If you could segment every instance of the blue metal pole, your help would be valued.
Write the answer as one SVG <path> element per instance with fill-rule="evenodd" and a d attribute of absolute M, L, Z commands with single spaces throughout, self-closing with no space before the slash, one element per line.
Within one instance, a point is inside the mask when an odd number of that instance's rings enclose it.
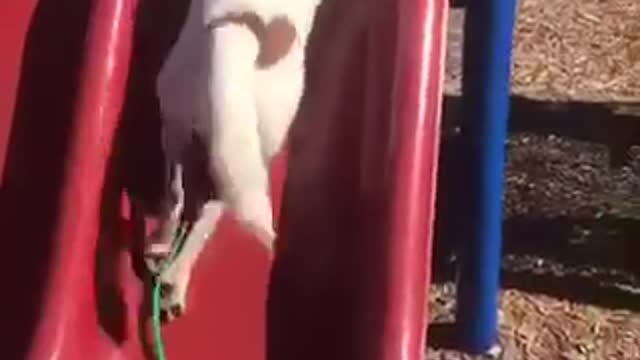
<path fill-rule="evenodd" d="M 460 266 L 458 275 L 457 322 L 459 338 L 464 350 L 473 353 L 485 353 L 495 345 L 497 340 L 497 319 L 499 280 L 502 245 L 502 206 L 505 147 L 509 109 L 511 50 L 517 0 L 468 0 L 466 16 L 464 48 L 463 95 L 462 99 L 463 111 L 462 133 L 464 148 L 464 168 L 460 179 L 463 183 L 458 204 L 462 214 L 459 225 Z"/>

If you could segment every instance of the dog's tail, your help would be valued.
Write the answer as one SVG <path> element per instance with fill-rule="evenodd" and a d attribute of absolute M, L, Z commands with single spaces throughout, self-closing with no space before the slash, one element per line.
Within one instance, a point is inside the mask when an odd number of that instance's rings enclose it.
<path fill-rule="evenodd" d="M 259 136 L 255 94 L 255 62 L 259 52 L 259 42 L 255 35 L 248 27 L 233 23 L 225 23 L 209 27 L 208 73 L 208 97 L 210 105 L 212 126 L 212 134 L 210 154 L 211 168 L 223 199 L 241 223 L 250 228 L 269 248 L 275 236 L 272 220 L 272 210 L 269 195 L 269 181 L 268 164 L 265 164 L 261 151 L 261 141 Z"/>

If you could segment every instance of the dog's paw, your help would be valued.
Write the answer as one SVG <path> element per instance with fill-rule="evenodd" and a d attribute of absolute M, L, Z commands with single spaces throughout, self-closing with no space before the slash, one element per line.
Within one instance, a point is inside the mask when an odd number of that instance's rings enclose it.
<path fill-rule="evenodd" d="M 163 294 L 160 304 L 160 315 L 162 323 L 168 323 L 173 321 L 177 319 L 183 315 L 186 311 L 186 296 L 178 294 L 173 286 L 167 283 L 160 284 L 162 289 L 172 289 L 170 290 L 160 290 Z"/>
<path fill-rule="evenodd" d="M 256 236 L 260 242 L 268 251 L 272 252 L 274 249 L 276 234 L 272 227 L 266 228 L 262 228 L 249 225 L 250 229 Z"/>
<path fill-rule="evenodd" d="M 260 241 L 267 249 L 272 250 L 276 236 L 273 226 L 273 220 L 270 200 L 266 194 L 247 194 L 240 197 L 233 207 L 237 218 L 241 224 L 248 228 Z"/>
<path fill-rule="evenodd" d="M 187 292 L 189 284 L 190 276 L 189 272 L 174 266 L 171 266 L 160 274 L 157 279 L 160 283 L 160 291 L 161 299 L 160 304 L 161 318 L 164 323 L 173 321 L 182 316 L 186 311 Z"/>

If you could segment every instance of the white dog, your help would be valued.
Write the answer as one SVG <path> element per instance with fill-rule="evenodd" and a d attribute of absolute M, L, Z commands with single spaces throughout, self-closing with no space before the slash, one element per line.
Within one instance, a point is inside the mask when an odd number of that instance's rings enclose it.
<path fill-rule="evenodd" d="M 304 57 L 306 44 L 320 0 L 191 0 L 189 12 L 178 38 L 158 76 L 156 85 L 163 122 L 163 142 L 169 169 L 169 180 L 166 187 L 165 204 L 159 227 L 152 235 L 145 255 L 151 271 L 157 271 L 157 263 L 172 255 L 173 241 L 185 208 L 185 192 L 189 192 L 188 177 L 193 153 L 188 151 L 194 140 L 203 145 L 208 175 L 218 191 L 218 196 L 202 203 L 198 210 L 184 246 L 173 262 L 159 276 L 164 289 L 162 309 L 169 320 L 185 312 L 187 291 L 192 269 L 207 240 L 214 231 L 223 211 L 227 208 L 270 249 L 276 236 L 272 222 L 272 211 L 269 195 L 269 165 L 272 158 L 280 149 L 297 110 L 304 87 Z"/>

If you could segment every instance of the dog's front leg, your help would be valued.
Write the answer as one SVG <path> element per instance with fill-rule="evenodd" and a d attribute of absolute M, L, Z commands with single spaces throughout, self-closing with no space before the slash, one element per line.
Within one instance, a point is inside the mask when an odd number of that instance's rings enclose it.
<path fill-rule="evenodd" d="M 151 234 L 150 238 L 147 242 L 145 250 L 145 261 L 149 271 L 153 273 L 157 273 L 159 268 L 170 255 L 173 248 L 175 236 L 180 225 L 182 213 L 185 205 L 185 196 L 183 184 L 183 169 L 181 164 L 171 161 L 169 164 L 169 178 L 165 190 L 158 228 Z"/>
<path fill-rule="evenodd" d="M 172 262 L 159 276 L 160 283 L 163 294 L 161 305 L 164 317 L 168 321 L 175 319 L 185 312 L 186 306 L 187 293 L 193 269 L 208 240 L 214 233 L 217 225 L 224 212 L 224 204 L 219 201 L 208 201 L 202 208 L 194 224 L 186 238 L 180 251 Z"/>

